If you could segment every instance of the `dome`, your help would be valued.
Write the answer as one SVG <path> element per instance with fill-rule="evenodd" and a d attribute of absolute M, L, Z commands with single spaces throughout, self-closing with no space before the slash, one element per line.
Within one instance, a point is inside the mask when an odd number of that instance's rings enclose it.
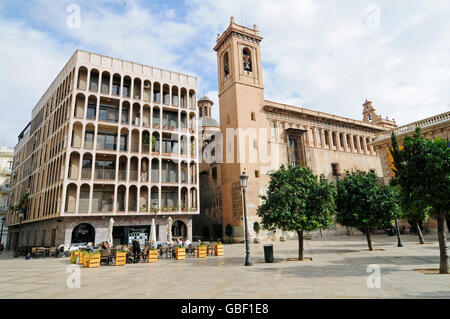
<path fill-rule="evenodd" d="M 198 102 L 206 101 L 209 102 L 214 103 L 205 95 L 199 99 Z"/>
<path fill-rule="evenodd" d="M 214 118 L 210 117 L 200 117 L 198 120 L 199 127 L 219 127 L 219 124 Z"/>

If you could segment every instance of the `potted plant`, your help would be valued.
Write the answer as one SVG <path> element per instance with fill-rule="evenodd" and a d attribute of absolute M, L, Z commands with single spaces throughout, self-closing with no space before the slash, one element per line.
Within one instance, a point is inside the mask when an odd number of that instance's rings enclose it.
<path fill-rule="evenodd" d="M 201 243 L 197 249 L 197 257 L 200 258 L 206 258 L 207 252 L 207 245 L 206 245 L 202 243 Z"/>
<path fill-rule="evenodd" d="M 153 248 L 150 248 L 148 252 L 148 262 L 151 263 L 156 263 L 158 260 L 158 250 Z"/>
<path fill-rule="evenodd" d="M 168 125 L 166 124 L 164 124 L 163 129 L 167 129 L 168 127 Z"/>
<path fill-rule="evenodd" d="M 186 256 L 186 251 L 185 247 L 181 246 L 175 248 L 175 256 L 176 260 L 185 260 Z"/>
<path fill-rule="evenodd" d="M 72 250 L 74 251 L 71 251 L 70 256 L 70 260 L 71 264 L 75 264 L 80 255 L 80 251 L 76 250 Z"/>
<path fill-rule="evenodd" d="M 260 225 L 258 221 L 255 221 L 253 225 L 253 230 L 255 231 L 256 235 L 256 237 L 254 239 L 254 243 L 260 243 L 260 239 L 258 238 L 260 231 Z"/>
<path fill-rule="evenodd" d="M 84 255 L 83 258 L 83 267 L 88 267 L 89 265 L 90 255 L 90 251 L 84 251 L 83 254 Z"/>
<path fill-rule="evenodd" d="M 169 211 L 169 208 L 166 206 L 165 205 L 162 209 L 162 211 Z"/>
<path fill-rule="evenodd" d="M 159 128 L 159 124 L 158 123 L 154 123 L 153 126 L 153 128 L 158 129 Z"/>
<path fill-rule="evenodd" d="M 181 209 L 182 211 L 186 211 L 187 209 L 187 204 L 186 203 L 182 205 Z"/>
<path fill-rule="evenodd" d="M 116 250 L 115 263 L 116 266 L 121 266 L 126 264 L 126 258 L 127 258 L 126 254 L 126 250 Z"/>
<path fill-rule="evenodd" d="M 214 248 L 215 250 L 215 256 L 224 256 L 224 246 L 221 242 L 217 242 Z"/>
<path fill-rule="evenodd" d="M 84 265 L 84 252 L 85 252 L 84 250 L 80 250 L 79 253 L 78 264 L 80 265 Z"/>
<path fill-rule="evenodd" d="M 140 211 L 146 211 L 146 206 L 147 205 L 143 204 L 140 209 Z"/>
<path fill-rule="evenodd" d="M 94 252 L 93 252 L 89 254 L 88 253 L 89 258 L 88 267 L 91 268 L 96 268 L 100 266 L 100 252 L 98 251 Z"/>

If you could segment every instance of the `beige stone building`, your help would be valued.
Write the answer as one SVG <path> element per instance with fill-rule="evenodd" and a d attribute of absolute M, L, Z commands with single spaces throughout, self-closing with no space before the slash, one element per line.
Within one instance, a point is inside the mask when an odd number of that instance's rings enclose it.
<path fill-rule="evenodd" d="M 8 200 L 8 196 L 10 188 L 10 179 L 12 170 L 13 162 L 14 151 L 12 149 L 8 149 L 5 145 L 0 148 L 0 229 L 2 229 L 0 237 L 0 242 L 6 245 L 7 233 L 7 228 L 4 224 L 4 220 L 6 219 L 6 214 L 8 210 L 9 204 Z"/>
<path fill-rule="evenodd" d="M 192 238 L 192 216 L 199 213 L 198 152 L 196 95 L 197 81 L 196 77 L 84 51 L 77 50 L 33 109 L 31 122 L 20 135 L 14 151 L 14 169 L 11 183 L 10 202 L 15 203 L 28 191 L 29 197 L 26 216 L 22 223 L 20 246 L 53 246 L 61 243 L 90 242 L 97 244 L 108 239 L 108 227 L 110 219 L 114 218 L 113 243 L 128 243 L 131 237 L 138 236 L 142 242 L 148 239 L 151 222 L 157 209 L 157 231 L 159 240 L 165 241 L 169 230 L 175 236 Z M 13 248 L 18 239 L 18 215 L 10 212 L 7 219 L 9 230 L 9 244 Z M 168 230 L 168 217 L 173 219 L 173 228 Z"/>
<path fill-rule="evenodd" d="M 384 176 L 379 156 L 373 146 L 369 145 L 379 133 L 396 126 L 395 121 L 383 118 L 377 115 L 370 101 L 366 101 L 363 106 L 363 120 L 356 120 L 340 116 L 271 101 L 265 99 L 261 64 L 260 45 L 262 39 L 256 26 L 250 28 L 236 24 L 232 17 L 229 27 L 218 37 L 214 49 L 217 53 L 218 79 L 218 91 L 220 107 L 220 132 L 215 133 L 215 138 L 203 138 L 203 160 L 209 157 L 209 162 L 201 164 L 200 173 L 202 183 L 201 188 L 210 190 L 214 195 L 201 191 L 202 214 L 198 219 L 200 223 L 220 223 L 224 228 L 229 223 L 233 228 L 233 238 L 243 239 L 243 217 L 242 196 L 239 177 L 244 170 L 249 177 L 247 195 L 248 220 L 250 236 L 254 237 L 253 222 L 258 220 L 257 209 L 261 202 L 259 196 L 264 193 L 269 181 L 267 173 L 279 168 L 281 164 L 302 165 L 308 166 L 317 174 L 323 174 L 330 180 L 336 180 L 347 170 L 357 170 L 373 171 L 380 177 Z M 220 196 L 215 195 L 220 186 Z M 212 149 L 216 156 L 210 156 Z M 199 108 L 205 107 L 199 102 Z"/>
<path fill-rule="evenodd" d="M 381 132 L 376 135 L 374 140 L 371 144 L 380 156 L 382 165 L 384 181 L 387 183 L 395 176 L 392 170 L 392 164 L 393 160 L 389 152 L 389 148 L 392 146 L 391 141 L 391 136 L 393 132 L 395 133 L 400 147 L 403 145 L 404 136 L 411 136 L 414 134 L 416 127 L 420 127 L 422 135 L 426 138 L 430 139 L 439 138 L 450 139 L 450 111 L 411 123 L 386 131 Z"/>

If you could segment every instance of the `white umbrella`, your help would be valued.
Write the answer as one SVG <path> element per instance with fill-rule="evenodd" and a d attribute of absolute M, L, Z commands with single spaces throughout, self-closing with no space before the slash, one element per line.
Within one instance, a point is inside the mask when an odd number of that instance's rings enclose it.
<path fill-rule="evenodd" d="M 109 245 L 112 246 L 113 244 L 113 230 L 114 220 L 112 217 L 109 222 L 109 226 L 108 231 L 109 232 L 108 241 Z"/>
<path fill-rule="evenodd" d="M 156 225 L 155 218 L 153 218 L 151 228 L 151 234 L 150 243 L 152 244 L 156 243 Z"/>
<path fill-rule="evenodd" d="M 170 216 L 168 219 L 168 233 L 167 238 L 168 236 L 168 242 L 172 242 L 172 219 Z"/>

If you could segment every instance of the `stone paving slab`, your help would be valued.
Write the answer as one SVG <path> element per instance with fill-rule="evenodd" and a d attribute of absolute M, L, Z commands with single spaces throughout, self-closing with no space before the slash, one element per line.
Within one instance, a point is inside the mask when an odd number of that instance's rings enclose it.
<path fill-rule="evenodd" d="M 263 244 L 251 244 L 251 253 L 254 265 L 250 267 L 244 267 L 245 248 L 243 244 L 225 245 L 225 257 L 208 257 L 204 259 L 188 258 L 184 261 L 161 259 L 155 264 L 129 264 L 120 267 L 108 266 L 93 269 L 81 268 L 81 288 L 68 288 L 66 284 L 69 258 L 56 259 L 52 258 L 27 260 L 12 258 L 9 252 L 0 255 L 0 298 L 167 298 L 187 299 L 192 298 L 218 298 L 222 299 L 237 298 L 261 299 L 274 298 L 450 298 L 450 275 L 440 275 L 424 274 L 413 269 L 437 268 L 439 263 L 439 251 L 436 235 L 426 235 L 426 245 L 417 245 L 417 236 L 407 235 L 402 237 L 404 247 L 398 248 L 396 238 L 385 235 L 375 235 L 373 239 L 375 248 L 385 251 L 366 252 L 367 246 L 364 236 L 316 238 L 305 241 L 305 256 L 312 257 L 313 261 L 287 261 L 298 256 L 298 241 L 270 242 L 274 247 L 275 263 L 264 263 Z M 367 277 L 373 273 L 367 272 L 367 265 L 380 265 L 381 277 L 381 288 L 367 288 Z"/>

